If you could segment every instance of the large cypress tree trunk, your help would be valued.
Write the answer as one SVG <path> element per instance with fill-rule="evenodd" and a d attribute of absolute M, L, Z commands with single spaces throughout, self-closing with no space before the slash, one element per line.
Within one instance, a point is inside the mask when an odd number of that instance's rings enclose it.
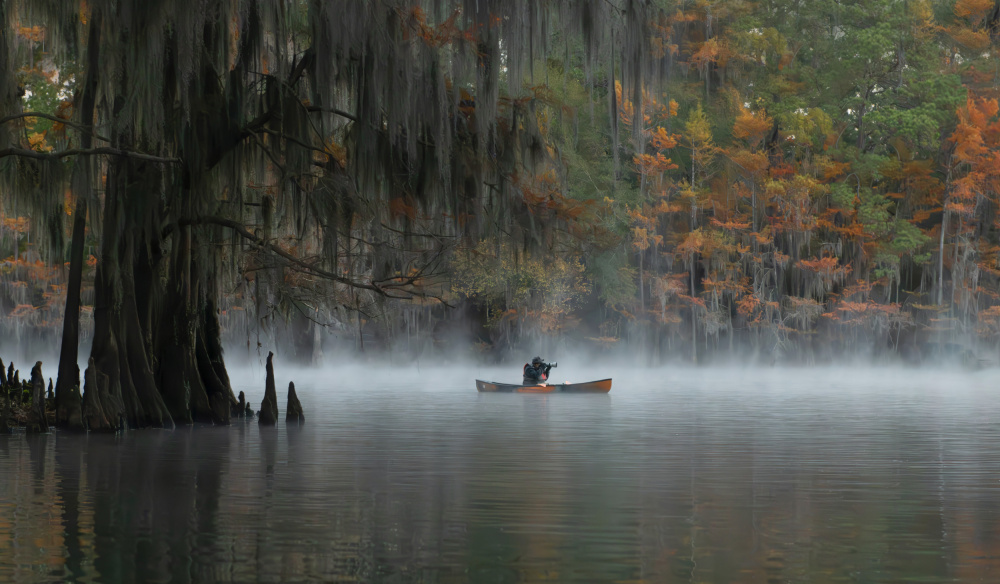
<path fill-rule="evenodd" d="M 113 160 L 109 169 L 104 215 L 104 233 L 95 286 L 95 333 L 92 351 L 93 385 L 87 391 L 98 390 L 100 399 L 100 410 L 110 427 L 90 429 L 120 429 L 123 422 L 132 427 L 173 427 L 173 422 L 162 397 L 157 390 L 143 339 L 135 297 L 135 242 L 141 239 L 137 229 L 121 230 L 123 210 L 130 203 L 124 179 L 128 174 L 128 160 Z M 107 396 L 103 390 L 106 381 Z"/>
<path fill-rule="evenodd" d="M 195 339 L 194 320 L 189 312 L 191 301 L 190 260 L 191 226 L 183 226 L 175 233 L 171 261 L 170 278 L 156 342 L 159 359 L 159 373 L 158 378 L 162 395 L 172 416 L 178 423 L 191 423 L 195 421 L 211 421 L 211 413 L 206 392 L 197 373 L 193 350 Z"/>
<path fill-rule="evenodd" d="M 197 247 L 197 240 L 191 232 L 192 227 L 184 227 L 181 231 L 180 258 L 175 257 L 173 275 L 169 287 L 168 301 L 162 315 L 158 345 L 160 349 L 160 376 L 162 392 L 174 411 L 185 412 L 185 420 L 228 424 L 232 417 L 241 413 L 225 367 L 217 312 L 215 280 L 210 271 L 183 257 L 192 255 Z"/>
<path fill-rule="evenodd" d="M 223 359 L 219 325 L 213 298 L 214 289 L 204 290 L 205 286 L 195 284 L 191 299 L 186 298 L 183 292 L 187 287 L 182 284 L 185 277 L 184 261 L 180 261 L 168 288 L 168 295 L 161 316 L 156 342 L 159 358 L 159 381 L 161 392 L 172 416 L 181 423 L 208 422 L 228 425 L 232 416 L 238 415 L 238 402 L 232 390 Z M 201 279 L 195 273 L 189 273 L 195 283 Z"/>
<path fill-rule="evenodd" d="M 214 293 L 214 280 L 209 276 L 209 283 L 205 288 L 205 299 L 198 330 L 196 351 L 199 373 L 204 380 L 213 412 L 224 421 L 228 422 L 230 418 L 238 416 L 242 411 L 232 389 L 223 358 L 223 351 L 221 343 L 221 329 L 217 315 L 218 311 Z"/>

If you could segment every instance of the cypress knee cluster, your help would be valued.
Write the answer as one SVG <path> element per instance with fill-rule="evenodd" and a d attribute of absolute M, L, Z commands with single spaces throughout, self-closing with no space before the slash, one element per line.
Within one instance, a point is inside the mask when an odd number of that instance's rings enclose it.
<path fill-rule="evenodd" d="M 13 361 L 5 370 L 2 361 L 0 361 L 0 431 L 8 431 L 15 427 L 22 426 L 30 433 L 44 433 L 49 429 L 46 411 L 45 381 L 41 371 L 42 362 L 37 362 L 32 370 L 30 380 L 21 381 L 19 373 L 14 367 Z"/>
<path fill-rule="evenodd" d="M 276 392 L 276 386 L 273 367 L 273 353 L 269 351 L 266 363 L 265 395 L 261 405 L 258 422 L 262 426 L 272 426 L 276 424 L 278 419 L 278 412 Z M 286 412 L 286 423 L 304 424 L 305 419 L 301 404 L 295 391 L 294 383 L 290 381 L 288 389 L 288 398 Z M 252 416 L 248 407 L 248 417 Z M 241 391 L 240 398 L 242 403 L 243 395 Z"/>

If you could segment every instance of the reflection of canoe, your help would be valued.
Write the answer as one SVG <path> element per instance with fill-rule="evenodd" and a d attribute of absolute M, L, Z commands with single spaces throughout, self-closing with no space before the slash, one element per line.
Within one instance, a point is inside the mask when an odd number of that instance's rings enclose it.
<path fill-rule="evenodd" d="M 578 383 L 573 383 L 529 385 L 510 384 L 476 380 L 476 384 L 478 392 L 503 392 L 536 393 L 607 393 L 611 390 L 612 379 L 607 379 Z"/>

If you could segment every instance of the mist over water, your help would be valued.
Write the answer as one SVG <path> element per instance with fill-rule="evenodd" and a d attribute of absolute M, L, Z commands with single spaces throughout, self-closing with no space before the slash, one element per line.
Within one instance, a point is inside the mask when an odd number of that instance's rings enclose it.
<path fill-rule="evenodd" d="M 369 363 L 313 370 L 276 363 L 279 408 L 284 412 L 287 382 L 294 380 L 308 420 L 303 427 L 260 428 L 256 423 L 107 435 L 0 436 L 0 565 L 0 581 L 214 581 L 523 582 L 669 581 L 674 582 L 941 582 L 990 580 L 1000 569 L 1000 506 L 1000 405 L 995 395 L 1000 372 L 884 369 L 719 369 L 579 367 L 560 361 L 554 381 L 615 378 L 609 395 L 478 394 L 473 379 L 517 382 L 521 366 L 388 368 Z M 263 395 L 263 366 L 249 365 L 231 369 L 234 388 L 258 408 Z"/>

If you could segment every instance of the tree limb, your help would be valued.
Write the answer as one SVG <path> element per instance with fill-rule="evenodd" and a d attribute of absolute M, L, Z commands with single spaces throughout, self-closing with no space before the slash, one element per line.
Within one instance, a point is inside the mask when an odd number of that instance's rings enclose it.
<path fill-rule="evenodd" d="M 109 155 L 154 162 L 178 164 L 183 161 L 179 158 L 168 158 L 108 147 L 100 147 L 87 149 L 80 148 L 51 152 L 42 152 L 21 148 L 10 148 L 0 149 L 0 158 L 11 156 L 17 156 L 42 160 L 56 160 L 70 156 Z"/>
<path fill-rule="evenodd" d="M 53 115 L 37 112 L 24 112 L 0 118 L 0 124 L 19 119 L 34 117 L 46 119 L 69 126 L 88 133 L 96 138 L 109 143 L 109 139 L 98 134 L 90 127 L 67 120 Z"/>
<path fill-rule="evenodd" d="M 324 108 L 317 106 L 307 106 L 306 109 L 309 112 L 321 112 L 330 113 L 346 118 L 355 122 L 359 121 L 356 115 L 355 115 L 339 109 Z"/>
<path fill-rule="evenodd" d="M 323 154 L 329 158 L 333 158 L 333 156 L 327 151 L 325 149 L 308 144 L 292 136 L 264 128 L 261 131 L 265 133 L 298 145 L 303 148 Z"/>
<path fill-rule="evenodd" d="M 195 219 L 181 219 L 176 224 L 181 225 L 213 224 L 229 228 L 245 239 L 272 253 L 281 257 L 292 264 L 305 271 L 314 275 L 355 288 L 365 289 L 390 298 L 405 299 L 406 296 L 391 295 L 390 290 L 403 288 L 407 283 L 387 283 L 383 285 L 360 282 L 341 276 L 310 264 L 271 243 L 266 241 L 247 230 L 240 222 L 222 217 L 214 216 L 205 216 Z M 164 231 L 164 235 L 169 234 L 174 229 L 169 226 Z"/>

